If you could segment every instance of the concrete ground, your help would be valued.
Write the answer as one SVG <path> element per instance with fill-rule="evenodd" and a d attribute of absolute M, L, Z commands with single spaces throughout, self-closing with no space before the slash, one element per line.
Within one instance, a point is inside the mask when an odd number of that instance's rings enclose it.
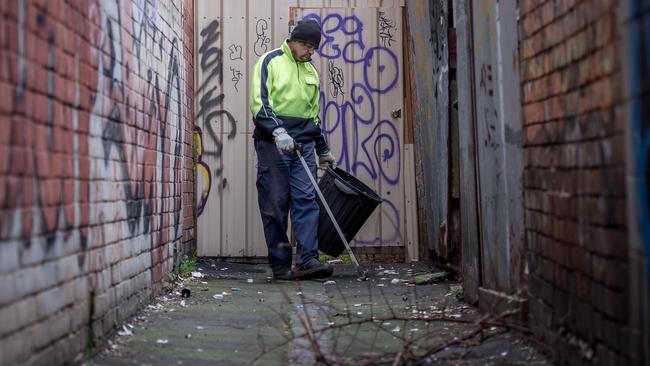
<path fill-rule="evenodd" d="M 271 282 L 268 265 L 244 265 L 206 260 L 199 263 L 199 271 L 206 277 L 187 279 L 168 294 L 159 297 L 119 330 L 97 355 L 88 361 L 88 365 L 239 365 L 249 364 L 268 365 L 314 365 L 319 360 L 332 364 L 352 365 L 403 364 L 408 360 L 419 359 L 422 364 L 515 365 L 546 365 L 551 363 L 526 342 L 523 336 L 501 326 L 498 319 L 486 320 L 494 323 L 478 326 L 475 322 L 482 316 L 458 299 L 461 288 L 457 283 L 451 282 L 416 286 L 407 283 L 414 275 L 431 272 L 422 264 L 376 265 L 367 281 L 358 281 L 354 269 L 348 265 L 335 265 L 335 275 L 327 281 Z M 181 297 L 181 288 L 191 289 L 190 298 Z M 483 340 L 470 336 L 483 334 Z"/>

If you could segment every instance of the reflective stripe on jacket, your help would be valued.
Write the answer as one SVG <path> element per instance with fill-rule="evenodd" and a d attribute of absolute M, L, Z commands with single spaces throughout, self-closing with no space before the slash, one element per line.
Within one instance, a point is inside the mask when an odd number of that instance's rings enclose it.
<path fill-rule="evenodd" d="M 320 124 L 319 113 L 320 83 L 318 74 L 314 66 L 308 62 L 296 62 L 286 40 L 280 48 L 273 50 L 262 55 L 253 68 L 252 74 L 249 104 L 255 126 L 254 137 L 272 141 L 272 131 L 276 128 L 281 126 L 298 142 L 305 143 L 313 140 L 316 144 L 316 150 L 319 155 L 329 152 Z"/>

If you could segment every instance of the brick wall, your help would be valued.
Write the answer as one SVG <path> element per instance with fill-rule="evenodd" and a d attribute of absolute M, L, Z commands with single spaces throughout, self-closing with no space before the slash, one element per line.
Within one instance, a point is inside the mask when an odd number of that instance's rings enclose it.
<path fill-rule="evenodd" d="M 621 105 L 622 85 L 620 46 L 617 22 L 617 1 L 575 0 L 521 0 L 520 5 L 520 44 L 525 146 L 525 203 L 530 272 L 529 285 L 530 307 L 530 322 L 534 332 L 553 348 L 557 355 L 571 363 L 624 364 L 626 356 L 624 345 L 627 340 L 627 233 L 626 229 L 624 121 Z"/>
<path fill-rule="evenodd" d="M 193 16 L 192 1 L 0 0 L 0 261 L 0 364 L 61 364 L 79 357 L 159 289 L 180 253 L 192 247 L 194 224 L 192 122 L 192 84 Z"/>

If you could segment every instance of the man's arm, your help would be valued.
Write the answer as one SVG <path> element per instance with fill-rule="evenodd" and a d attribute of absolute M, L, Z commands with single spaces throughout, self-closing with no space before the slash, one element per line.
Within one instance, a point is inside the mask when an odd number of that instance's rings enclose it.
<path fill-rule="evenodd" d="M 270 62 L 273 58 L 282 55 L 282 50 L 277 50 L 267 54 L 256 63 L 253 69 L 253 75 L 251 80 L 250 101 L 250 108 L 253 118 L 255 126 L 265 132 L 271 135 L 275 129 L 282 126 L 283 122 L 276 115 L 272 109 L 269 100 L 269 87 L 273 82 L 273 71 Z"/>

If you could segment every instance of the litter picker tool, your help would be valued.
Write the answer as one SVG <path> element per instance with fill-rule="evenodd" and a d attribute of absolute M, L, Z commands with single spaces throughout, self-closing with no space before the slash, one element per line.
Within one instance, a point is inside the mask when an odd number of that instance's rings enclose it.
<path fill-rule="evenodd" d="M 351 248 L 335 218 L 319 187 L 308 166 L 302 154 L 302 144 L 296 144 L 296 148 L 295 150 L 320 200 L 346 249 L 349 254 L 359 276 L 359 280 L 363 281 L 367 280 L 367 272 L 361 268 Z"/>

